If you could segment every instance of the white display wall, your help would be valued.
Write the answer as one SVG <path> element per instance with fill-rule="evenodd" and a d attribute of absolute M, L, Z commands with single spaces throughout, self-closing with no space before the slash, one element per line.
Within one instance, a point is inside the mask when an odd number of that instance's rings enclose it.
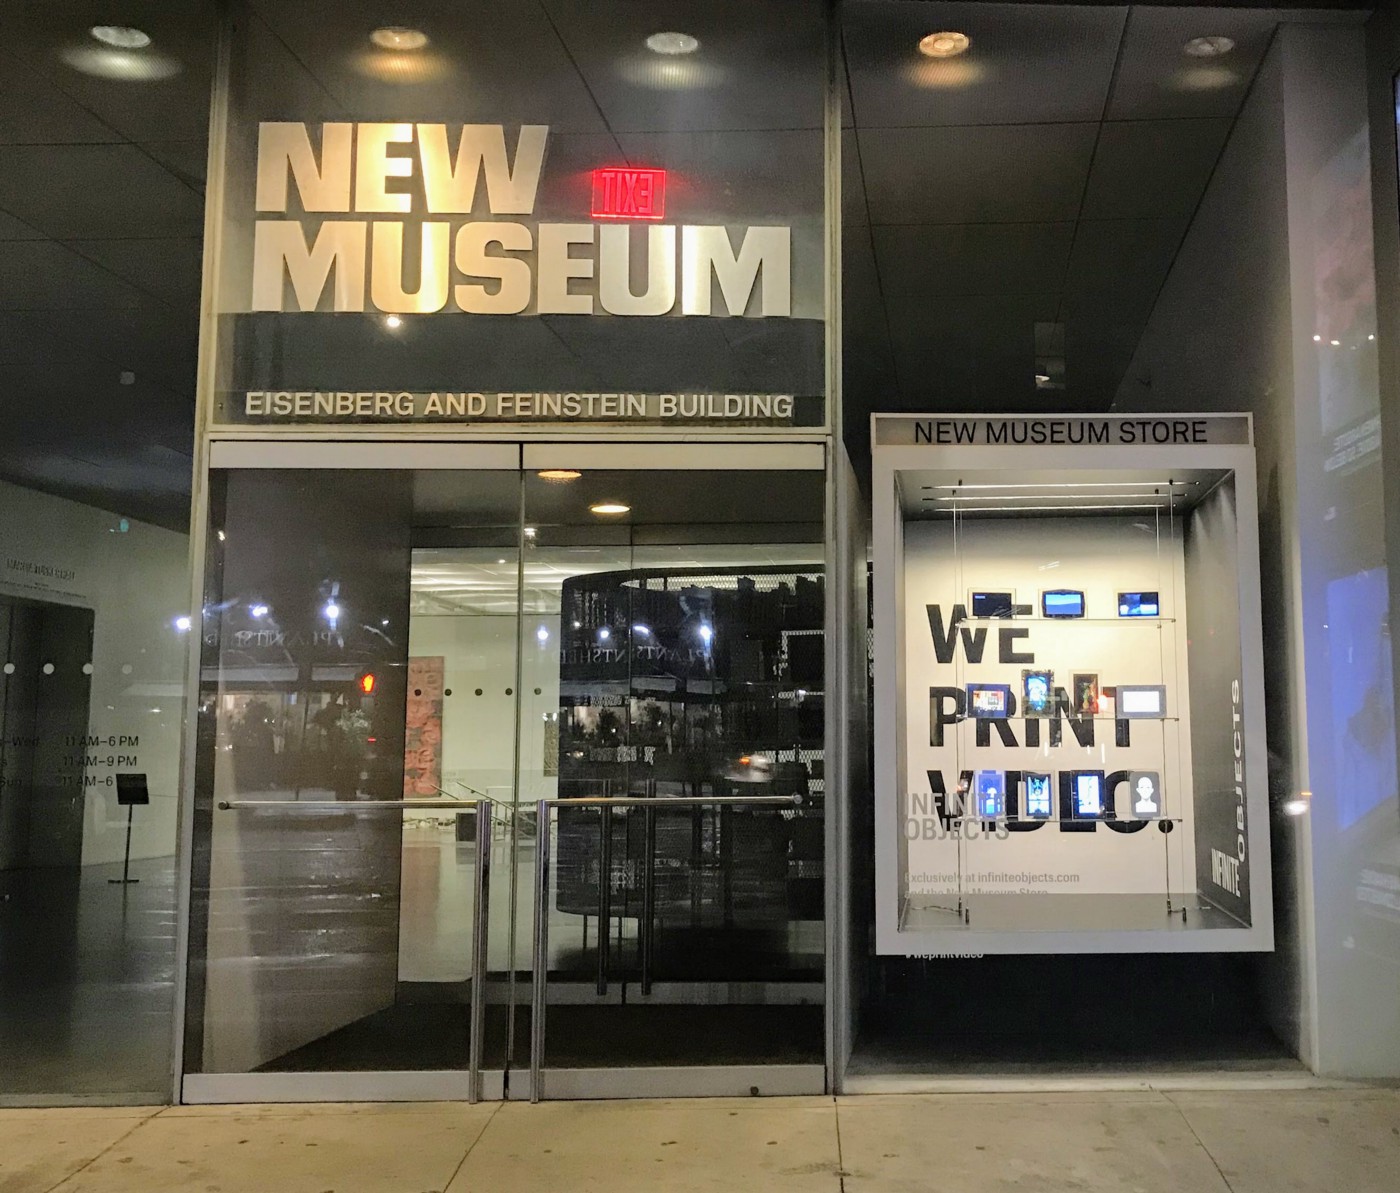
<path fill-rule="evenodd" d="M 1101 691 L 1122 684 L 1166 686 L 1165 719 L 1126 721 L 1127 744 L 1120 743 L 1112 698 L 1103 696 L 1095 717 L 1058 717 L 1060 745 L 1050 745 L 1054 718 L 1014 715 L 1004 724 L 1013 746 L 984 721 L 979 745 L 979 721 L 971 716 L 943 727 L 943 745 L 929 744 L 939 718 L 934 698 L 906 701 L 905 833 L 910 904 L 946 904 L 949 893 L 1148 894 L 1194 891 L 1190 741 L 1180 728 L 1189 721 L 1180 527 L 1170 521 L 1129 516 L 1024 519 L 973 517 L 909 523 L 904 528 L 905 675 L 909 693 L 943 690 L 941 715 L 954 716 L 948 690 L 978 683 L 1006 684 L 1021 702 L 1025 670 L 1049 670 L 1065 704 L 1076 711 L 1074 675 L 1094 675 Z M 984 770 L 1050 773 L 1056 808 L 1047 822 L 1026 821 L 1025 791 L 1021 791 L 1019 830 L 1000 833 L 980 819 L 963 827 L 939 825 L 921 795 L 931 789 L 928 771 L 938 771 L 950 793 L 963 772 Z M 1058 820 L 1058 773 L 1072 770 L 1148 772 L 1160 775 L 1158 815 L 1138 816 L 1127 783 L 1117 790 L 1116 824 Z M 918 632 L 931 607 L 945 629 L 973 590 L 1009 590 L 1035 613 L 1008 619 L 970 619 L 960 622 L 948 662 L 938 661 L 932 628 Z M 1041 616 L 1040 593 L 1056 587 L 1084 592 L 1085 618 L 1052 619 Z M 1158 591 L 1160 617 L 1119 619 L 1116 613 L 1119 592 Z"/>

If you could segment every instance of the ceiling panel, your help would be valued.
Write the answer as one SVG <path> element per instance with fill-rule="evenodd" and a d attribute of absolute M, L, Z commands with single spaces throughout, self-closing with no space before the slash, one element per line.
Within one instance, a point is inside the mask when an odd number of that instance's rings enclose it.
<path fill-rule="evenodd" d="M 67 247 L 47 241 L 13 241 L 0 244 L 0 310 L 55 310 L 62 309 L 97 310 L 138 305 L 141 297 L 138 291 L 99 266 L 82 258 Z"/>
<path fill-rule="evenodd" d="M 1084 201 L 1083 217 L 1087 219 L 1189 216 L 1194 212 L 1233 124 L 1228 119 L 1188 119 L 1105 123 L 1096 151 Z"/>
<path fill-rule="evenodd" d="M 979 3 L 911 3 L 906 0 L 853 0 L 842 8 L 842 28 L 848 59 L 855 120 L 859 127 L 884 127 L 1096 121 L 1101 118 L 1112 77 L 1117 48 L 1127 8 L 1104 6 L 1062 6 Z M 943 30 L 961 31 L 971 38 L 970 50 L 954 59 L 936 60 L 922 56 L 916 47 L 923 34 Z"/>
<path fill-rule="evenodd" d="M 842 227 L 847 228 L 868 225 L 869 219 L 866 197 L 866 188 L 857 137 L 854 128 L 842 128 L 841 145 Z"/>
<path fill-rule="evenodd" d="M 31 361 L 72 354 L 90 355 L 107 361 L 113 375 L 122 370 L 133 370 L 141 380 L 149 376 L 168 389 L 191 396 L 194 392 L 197 352 L 197 308 L 172 309 L 169 305 L 139 294 L 130 308 L 99 310 L 70 308 L 41 311 L 0 312 L 0 362 Z"/>
<path fill-rule="evenodd" d="M 1075 228 L 1072 222 L 1032 224 L 983 224 L 878 226 L 873 229 L 877 260 L 888 300 L 897 307 L 919 302 L 928 296 L 1041 294 L 1059 290 L 1064 280 Z"/>
<path fill-rule="evenodd" d="M 203 192 L 207 171 L 208 145 L 207 137 L 194 140 L 166 140 L 141 142 L 140 148 L 184 182 L 199 192 Z"/>
<path fill-rule="evenodd" d="M 203 229 L 203 198 L 132 144 L 116 145 L 0 146 L 0 207 L 54 238 L 65 239 L 134 236 L 199 236 Z"/>
<path fill-rule="evenodd" d="M 873 224 L 923 223 L 1052 222 L 1076 219 L 1098 129 L 1093 123 L 1020 126 L 858 130 Z"/>
<path fill-rule="evenodd" d="M 845 323 L 844 337 L 847 353 L 853 348 L 862 353 L 877 351 L 888 355 L 889 337 L 885 313 L 881 273 L 877 266 L 870 230 L 865 227 L 845 230 L 842 265 L 842 301 Z"/>
<path fill-rule="evenodd" d="M 1089 294 L 1110 294 L 1126 291 L 1156 293 L 1165 279 L 1186 228 L 1185 217 L 1161 220 L 1083 220 L 1078 226 L 1065 280 L 1067 299 Z"/>
<path fill-rule="evenodd" d="M 1055 398 L 1036 391 L 1034 380 L 1034 360 L 1029 352 L 1021 359 L 982 355 L 974 355 L 950 360 L 943 354 L 925 350 L 905 349 L 897 357 L 902 409 L 925 409 L 933 411 L 1012 411 L 1055 408 Z"/>
<path fill-rule="evenodd" d="M 1028 360 L 1033 356 L 1034 326 L 1037 322 L 1053 322 L 1058 316 L 1060 297 L 1057 291 L 1041 294 L 941 297 L 921 294 L 915 302 L 899 304 L 886 297 L 890 331 L 897 353 L 909 349 L 926 349 L 938 352 L 948 362 L 976 356 L 1003 356 Z"/>
<path fill-rule="evenodd" d="M 0 144 L 47 144 L 113 142 L 121 140 L 120 135 L 54 84 L 52 69 L 46 74 L 6 52 L 0 51 Z"/>
<path fill-rule="evenodd" d="M 1172 117 L 1235 117 L 1272 37 L 1278 16 L 1269 10 L 1134 7 L 1128 20 L 1119 67 L 1107 113 L 1108 120 L 1121 120 Z M 1226 55 L 1207 59 L 1188 55 L 1183 48 L 1191 39 L 1207 35 L 1227 36 L 1236 44 Z"/>
<path fill-rule="evenodd" d="M 44 239 L 44 234 L 6 212 L 0 210 L 0 241 Z"/>
<path fill-rule="evenodd" d="M 83 240 L 66 242 L 72 249 L 156 298 L 173 306 L 194 309 L 198 307 L 201 281 L 201 239 L 193 237 L 168 239 L 129 239 Z"/>

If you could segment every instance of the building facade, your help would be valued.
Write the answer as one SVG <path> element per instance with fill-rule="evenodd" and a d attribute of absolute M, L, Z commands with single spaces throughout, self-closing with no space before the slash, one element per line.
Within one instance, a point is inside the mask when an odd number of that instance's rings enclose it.
<path fill-rule="evenodd" d="M 61 421 L 7 402 L 0 601 L 7 636 L 0 819 L 0 1032 L 15 1050 L 0 1098 L 230 1101 L 617 1097 L 881 1090 L 1002 1066 L 1247 1067 L 1374 1079 L 1400 1073 L 1400 798 L 1389 618 L 1394 279 L 1399 268 L 1394 21 L 1360 10 L 783 0 L 769 5 L 479 2 L 405 9 L 244 2 L 129 27 L 89 27 L 64 6 L 28 15 L 15 62 L 36 81 L 0 157 L 75 184 L 84 198 L 44 203 L 2 186 L 13 391 L 50 394 Z"/>

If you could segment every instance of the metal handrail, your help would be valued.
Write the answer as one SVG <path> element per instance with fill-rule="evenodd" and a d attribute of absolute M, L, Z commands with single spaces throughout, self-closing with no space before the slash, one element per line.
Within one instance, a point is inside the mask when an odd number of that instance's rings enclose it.
<path fill-rule="evenodd" d="M 644 807 L 745 806 L 779 805 L 784 806 L 800 806 L 803 798 L 797 794 L 784 796 L 769 795 L 761 796 L 674 797 L 659 796 L 655 797 L 551 797 L 537 801 L 537 808 L 546 805 L 557 807 L 605 806 L 610 807 Z"/>
<path fill-rule="evenodd" d="M 559 807 L 598 807 L 606 810 L 621 807 L 641 807 L 649 811 L 676 807 L 775 806 L 798 807 L 802 802 L 801 795 L 787 796 L 641 797 L 551 797 L 536 801 L 535 900 L 532 963 L 532 1005 L 530 1063 L 531 1083 L 530 1098 L 533 1103 L 541 1100 L 548 968 L 548 948 L 550 835 L 551 809 Z M 611 880 L 607 871 L 599 871 L 600 888 Z M 600 924 L 600 948 L 604 947 Z"/>
<path fill-rule="evenodd" d="M 475 898 L 469 1019 L 468 1095 L 469 1103 L 479 1103 L 482 1091 L 481 1069 L 484 1050 L 485 1018 L 485 980 L 488 960 L 490 872 L 494 822 L 491 813 L 495 800 L 483 797 L 440 801 L 424 800 L 343 801 L 318 800 L 304 801 L 232 800 L 219 801 L 220 810 L 269 809 L 291 812 L 304 809 L 359 811 L 370 809 L 449 809 L 461 812 L 470 810 L 475 816 Z"/>
<path fill-rule="evenodd" d="M 263 808 L 293 810 L 310 808 L 355 811 L 370 809 L 474 810 L 478 805 L 492 801 L 474 798 L 437 801 L 425 800 L 234 800 L 219 801 L 216 806 L 220 810 L 233 810 Z"/>

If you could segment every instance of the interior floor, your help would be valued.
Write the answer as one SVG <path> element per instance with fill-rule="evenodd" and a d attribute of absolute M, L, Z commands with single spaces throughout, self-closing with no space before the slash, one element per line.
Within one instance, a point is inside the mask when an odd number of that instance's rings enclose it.
<path fill-rule="evenodd" d="M 823 1008 L 819 1005 L 785 1006 L 564 1006 L 549 1009 L 545 1064 L 550 1068 L 600 1068 L 745 1064 L 824 1063 Z M 339 1029 L 263 1066 L 260 1071 L 286 1072 L 465 1069 L 469 1040 L 465 1006 L 399 1004 Z M 490 1007 L 487 1016 L 488 1052 L 484 1067 L 500 1069 L 506 1017 L 504 1007 Z M 515 1017 L 513 1051 L 518 1068 L 529 1068 L 530 1009 L 519 1008 Z"/>
<path fill-rule="evenodd" d="M 131 875 L 141 881 L 123 886 L 108 881 L 121 876 L 121 864 L 0 871 L 0 1097 L 36 1098 L 61 1092 L 66 1097 L 167 1101 L 169 1097 L 176 931 L 174 859 L 166 857 L 131 862 Z"/>

